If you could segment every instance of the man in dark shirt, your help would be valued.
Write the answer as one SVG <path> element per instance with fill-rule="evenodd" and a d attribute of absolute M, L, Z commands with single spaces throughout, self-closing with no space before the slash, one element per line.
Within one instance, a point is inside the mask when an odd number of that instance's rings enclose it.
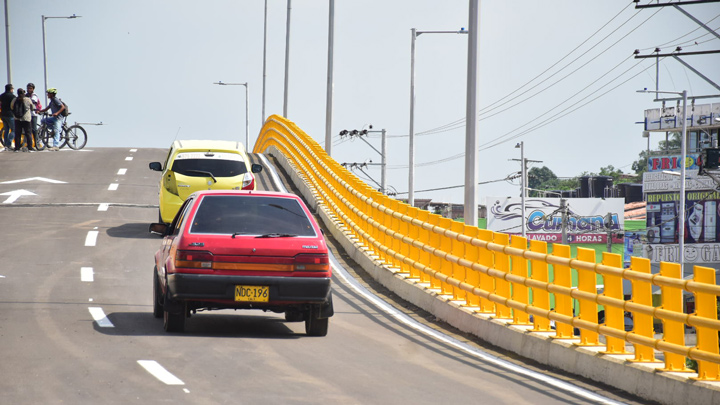
<path fill-rule="evenodd" d="M 14 88 L 12 84 L 6 84 L 4 93 L 0 95 L 0 117 L 4 126 L 0 132 L 0 138 L 6 150 L 10 151 L 10 146 L 12 139 L 11 131 L 14 127 L 14 116 L 10 107 L 12 100 L 16 98 L 13 92 Z"/>

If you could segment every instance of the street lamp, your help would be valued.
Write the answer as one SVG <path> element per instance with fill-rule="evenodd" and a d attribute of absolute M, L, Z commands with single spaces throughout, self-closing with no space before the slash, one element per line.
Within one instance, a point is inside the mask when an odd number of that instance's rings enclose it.
<path fill-rule="evenodd" d="M 45 21 L 48 19 L 72 19 L 79 18 L 82 16 L 77 16 L 74 14 L 71 16 L 46 16 L 42 15 L 42 28 L 43 50 L 44 76 L 45 96 L 45 105 L 47 106 L 48 101 L 47 96 L 48 83 L 47 76 L 47 59 L 46 42 L 46 38 Z"/>
<path fill-rule="evenodd" d="M 225 83 L 221 81 L 212 83 L 218 85 L 239 85 L 245 87 L 245 110 L 246 126 L 245 124 L 246 140 L 245 147 L 247 151 L 249 147 L 249 106 L 249 90 L 247 82 L 243 83 Z"/>
<path fill-rule="evenodd" d="M 679 254 L 678 252 L 679 263 L 684 274 L 683 266 L 684 258 L 685 221 L 686 208 L 686 178 L 687 128 L 687 89 L 680 92 L 658 91 L 659 90 L 649 91 L 646 89 L 636 91 L 639 93 L 653 93 L 674 94 L 682 96 L 683 104 L 682 132 L 681 139 L 681 171 L 680 175 L 681 179 L 680 186 L 680 214 L 678 220 L 678 242 Z"/>
<path fill-rule="evenodd" d="M 415 159 L 414 132 L 414 119 L 415 97 L 415 45 L 416 39 L 419 35 L 427 33 L 430 34 L 445 34 L 449 33 L 458 34 L 465 34 L 469 33 L 464 28 L 458 31 L 419 31 L 415 28 L 411 28 L 411 49 L 410 100 L 410 112 L 409 135 L 409 176 L 408 199 L 408 204 L 414 207 L 414 173 L 415 169 L 414 164 Z"/>

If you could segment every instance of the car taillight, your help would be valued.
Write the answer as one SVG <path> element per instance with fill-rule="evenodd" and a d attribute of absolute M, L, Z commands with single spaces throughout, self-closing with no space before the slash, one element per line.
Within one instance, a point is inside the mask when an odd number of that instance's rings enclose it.
<path fill-rule="evenodd" d="M 213 265 L 213 257 L 212 253 L 204 251 L 178 250 L 175 259 L 175 267 L 184 268 L 196 268 L 211 269 Z"/>
<path fill-rule="evenodd" d="M 245 173 L 242 184 L 242 190 L 253 190 L 254 188 L 255 176 L 250 173 Z"/>
<path fill-rule="evenodd" d="M 329 263 L 329 259 L 327 254 L 300 254 L 295 256 L 293 266 L 295 271 L 318 271 L 327 272 L 330 268 Z"/>

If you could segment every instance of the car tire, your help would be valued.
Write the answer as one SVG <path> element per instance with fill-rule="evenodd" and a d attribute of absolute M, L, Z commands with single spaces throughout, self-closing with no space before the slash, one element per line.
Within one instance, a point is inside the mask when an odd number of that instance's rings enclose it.
<path fill-rule="evenodd" d="M 155 318 L 163 318 L 164 314 L 164 309 L 162 301 L 164 300 L 158 277 L 157 270 L 156 266 L 153 272 L 153 314 Z"/>
<path fill-rule="evenodd" d="M 186 307 L 185 303 L 181 303 L 182 310 L 177 313 L 171 313 L 164 309 L 163 313 L 164 321 L 164 330 L 167 332 L 183 332 L 185 328 L 186 312 Z"/>
<path fill-rule="evenodd" d="M 319 319 L 309 315 L 305 321 L 305 328 L 307 336 L 326 336 L 328 331 L 329 322 L 329 318 L 325 318 Z"/>

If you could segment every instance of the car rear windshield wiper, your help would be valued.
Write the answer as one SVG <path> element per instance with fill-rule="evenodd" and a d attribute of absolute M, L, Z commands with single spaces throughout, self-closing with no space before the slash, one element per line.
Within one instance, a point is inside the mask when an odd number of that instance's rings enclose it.
<path fill-rule="evenodd" d="M 216 183 L 217 183 L 217 181 L 215 177 L 211 172 L 198 170 L 187 170 L 184 172 L 189 173 L 194 173 L 206 175 L 212 178 L 213 182 Z"/>
<path fill-rule="evenodd" d="M 267 233 L 269 234 L 265 234 L 257 236 L 256 238 L 273 238 L 290 237 L 294 237 L 298 236 L 297 234 L 281 233 Z"/>

